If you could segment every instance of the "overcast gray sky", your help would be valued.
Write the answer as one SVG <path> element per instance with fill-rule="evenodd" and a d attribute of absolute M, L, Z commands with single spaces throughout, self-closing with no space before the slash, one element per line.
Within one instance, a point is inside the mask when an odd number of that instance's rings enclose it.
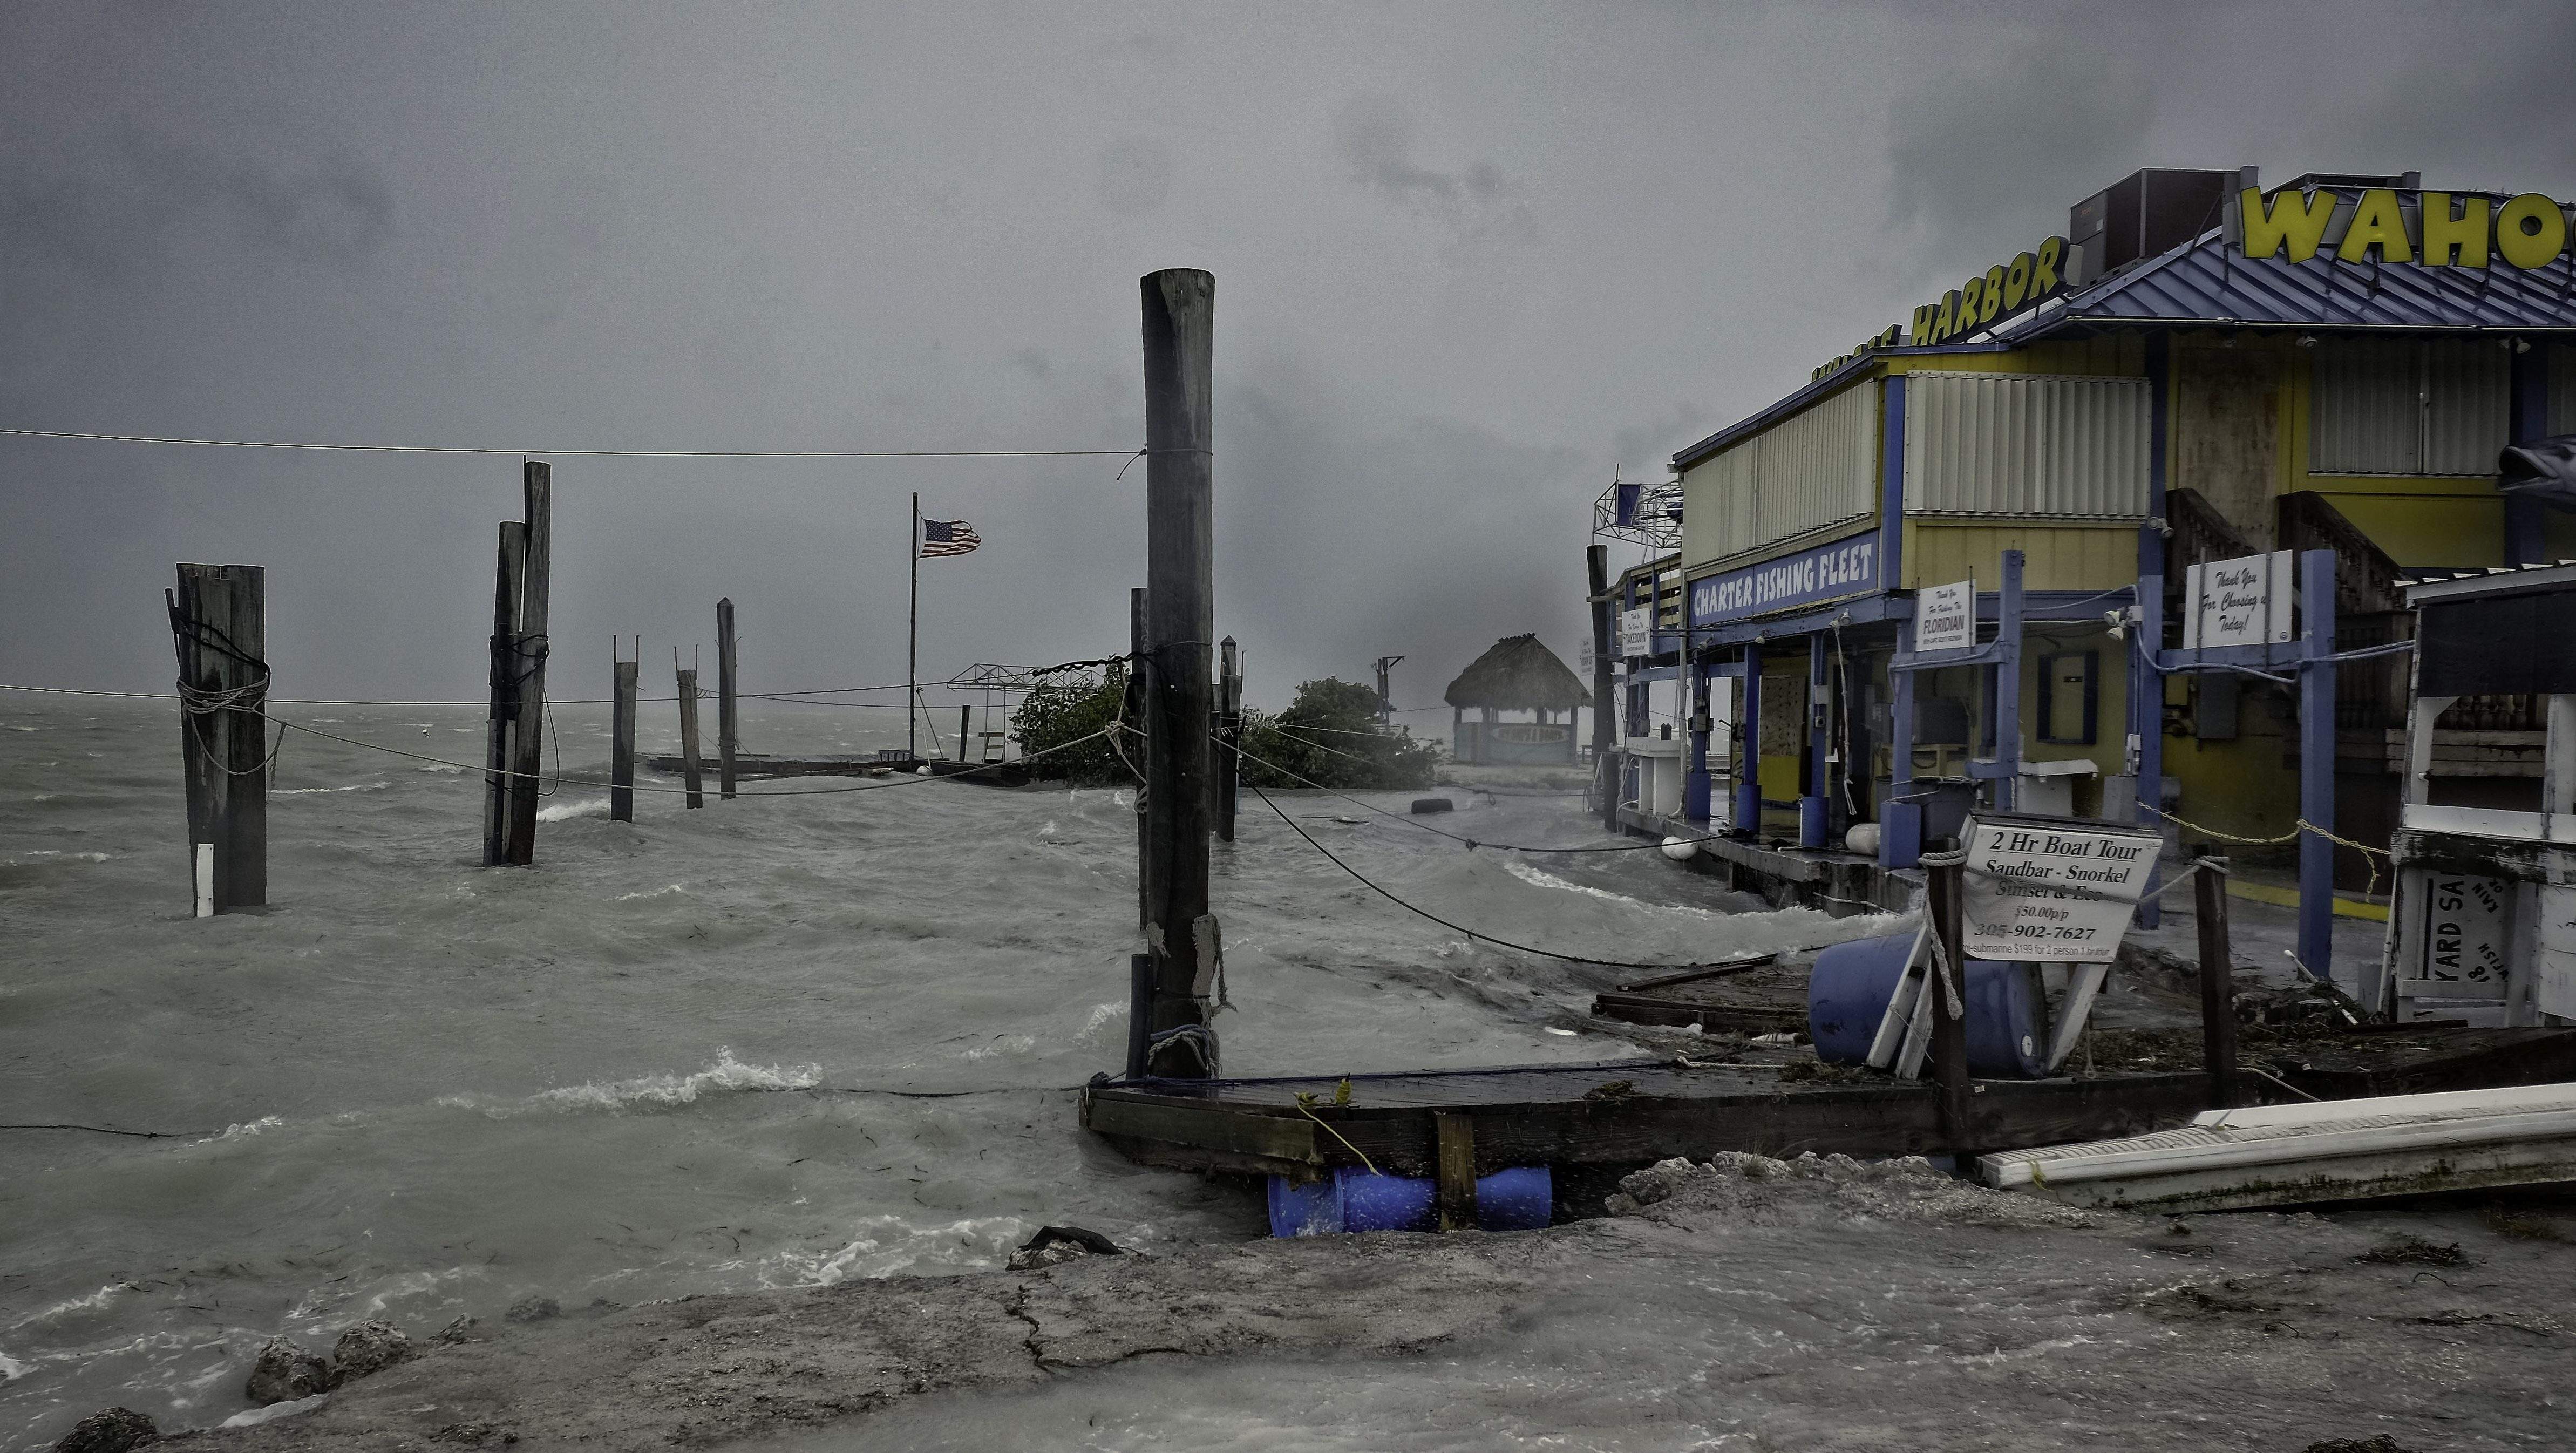
<path fill-rule="evenodd" d="M 1216 273 L 1218 621 L 1251 649 L 1254 699 L 1400 651 L 1399 701 L 1421 706 L 1496 636 L 1533 630 L 1573 660 L 1589 504 L 1613 471 L 1658 478 L 1671 451 L 1779 395 L 1936 288 L 2063 228 L 2067 205 L 2143 164 L 2425 171 L 2429 183 L 2576 193 L 2570 6 L 970 5 L 913 6 L 10 4 L 0 22 L 0 425 L 129 433 L 562 448 L 1125 448 L 1142 440 L 1137 276 L 1178 264 Z M 1142 472 L 1101 460 L 808 463 L 568 460 L 556 465 L 555 694 L 604 690 L 611 633 L 642 634 L 649 663 L 711 635 L 717 595 L 738 601 L 750 690 L 902 679 L 907 494 L 982 531 L 981 552 L 924 564 L 925 674 L 983 659 L 1037 663 L 1124 648 L 1126 587 L 1143 582 Z M 181 558 L 269 566 L 270 649 L 284 695 L 473 696 L 483 682 L 494 522 L 517 511 L 516 460 L 267 453 L 0 440 L 0 680 L 153 690 L 170 672 L 158 595 Z"/>

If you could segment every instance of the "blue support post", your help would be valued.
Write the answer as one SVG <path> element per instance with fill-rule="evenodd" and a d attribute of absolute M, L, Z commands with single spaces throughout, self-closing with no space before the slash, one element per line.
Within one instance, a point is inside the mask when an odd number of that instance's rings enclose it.
<path fill-rule="evenodd" d="M 1993 802 L 1999 810 L 2010 811 L 2016 804 L 2021 747 L 2020 732 L 2020 667 L 2023 621 L 2022 578 L 2025 553 L 2017 549 L 2002 552 L 2003 581 L 1999 599 L 1997 657 L 1992 669 L 1995 769 Z"/>
<path fill-rule="evenodd" d="M 1759 836 L 1761 825 L 1760 750 L 1761 738 L 1761 670 L 1760 647 L 1749 643 L 1744 646 L 1743 711 L 1735 730 L 1741 748 L 1742 770 L 1736 786 L 1733 830 L 1738 836 L 1750 838 Z"/>
<path fill-rule="evenodd" d="M 1810 851 L 1828 847 L 1831 762 L 1829 659 L 1825 634 L 1819 632 L 1809 635 L 1809 673 L 1805 704 L 1807 723 L 1807 789 L 1801 796 L 1799 810 L 1799 847 Z"/>
<path fill-rule="evenodd" d="M 2133 815 L 2138 825 L 2162 833 L 2163 677 L 2154 664 L 2163 642 L 2163 576 L 2159 573 L 2142 574 L 2137 589 L 2138 614 L 2129 680 L 2127 725 L 2134 742 L 2134 768 L 2137 806 Z M 2161 925 L 2161 853 L 2158 864 L 2149 868 L 2146 895 L 2140 902 L 2136 917 L 2141 928 L 2154 929 Z"/>
<path fill-rule="evenodd" d="M 1890 727 L 1891 781 L 1888 799 L 1879 806 L 1881 832 L 1879 862 L 1883 869 L 1918 867 L 1922 836 L 1923 808 L 1919 801 L 1907 800 L 1915 791 L 1912 762 L 1915 721 L 1915 671 L 1901 670 L 1890 672 L 1892 700 Z M 1913 651 L 1913 621 L 1909 618 L 1898 619 L 1896 653 L 1900 659 Z"/>
<path fill-rule="evenodd" d="M 1682 795 L 1682 816 L 1705 832 L 1711 805 L 1712 782 L 1708 764 L 1708 747 L 1713 721 L 1707 705 L 1710 681 L 1705 664 L 1693 658 L 1686 633 L 1677 685 L 1689 731 L 1688 764 Z"/>
<path fill-rule="evenodd" d="M 2140 575 L 2165 575 L 2167 546 L 2163 527 L 2167 513 L 2168 471 L 2168 444 L 2170 432 L 2170 339 L 2167 333 L 2158 330 L 2145 338 L 2145 369 L 2150 388 L 2149 489 L 2148 520 L 2140 526 L 2137 569 Z M 2149 649 L 2157 649 L 2161 642 L 2149 642 Z"/>
<path fill-rule="evenodd" d="M 2300 962 L 2312 973 L 2331 982 L 2334 844 L 2322 834 L 2334 831 L 2335 703 L 2335 554 L 2327 549 L 2301 552 L 2299 578 L 2303 624 L 2300 687 L 2300 815 L 2309 829 L 2299 837 L 2300 900 L 2298 930 Z"/>
<path fill-rule="evenodd" d="M 2549 348 L 2531 347 L 2512 356 L 2509 367 L 2509 439 L 2516 443 L 2526 443 L 2548 435 Z M 2504 506 L 2504 563 L 2518 566 L 2541 562 L 2545 552 L 2543 533 L 2544 507 L 2534 500 L 2506 499 Z"/>

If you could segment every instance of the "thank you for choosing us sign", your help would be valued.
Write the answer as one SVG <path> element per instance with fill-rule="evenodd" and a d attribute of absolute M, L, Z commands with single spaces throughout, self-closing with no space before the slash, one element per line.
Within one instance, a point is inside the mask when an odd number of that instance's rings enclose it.
<path fill-rule="evenodd" d="M 2003 961 L 2106 962 L 2114 958 L 2161 849 L 2161 838 L 2153 833 L 1970 820 L 1963 835 L 1969 850 L 1964 887 L 1962 945 L 1967 957 Z"/>
<path fill-rule="evenodd" d="M 1925 587 L 1916 592 L 1913 647 L 1915 654 L 1970 650 L 1976 645 L 1975 584 L 1973 578 L 1964 581 Z"/>
<path fill-rule="evenodd" d="M 2186 570 L 2184 644 L 2186 649 L 2283 643 L 2292 640 L 2293 552 L 2281 551 L 2192 565 Z"/>
<path fill-rule="evenodd" d="M 1627 657 L 1639 657 L 1652 655 L 1652 609 L 1645 607 L 1622 610 L 1620 617 L 1620 653 Z"/>
<path fill-rule="evenodd" d="M 1694 581 L 1689 588 L 1691 624 L 1706 625 L 1829 601 L 1876 590 L 1879 582 L 1879 531 L 1873 531 L 1770 561 Z"/>

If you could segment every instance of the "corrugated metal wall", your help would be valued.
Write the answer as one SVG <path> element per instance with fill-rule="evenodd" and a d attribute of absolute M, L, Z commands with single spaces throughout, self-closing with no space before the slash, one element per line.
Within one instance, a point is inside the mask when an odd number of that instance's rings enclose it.
<path fill-rule="evenodd" d="M 2508 352 L 2494 340 L 2455 339 L 2422 344 L 2425 354 L 2425 436 L 2423 473 L 2438 475 L 2493 475 L 2497 469 L 2499 453 L 2510 439 L 2510 364 Z"/>
<path fill-rule="evenodd" d="M 1832 396 L 1694 467 L 1685 477 L 1685 558 L 1694 565 L 1732 556 L 1842 522 L 1876 515 L 1880 386 L 1863 382 Z"/>
<path fill-rule="evenodd" d="M 1905 444 L 1905 507 L 1912 514 L 2133 518 L 2147 513 L 2151 427 L 2151 388 L 2146 379 L 1956 373 L 1915 373 L 1908 384 Z"/>
<path fill-rule="evenodd" d="M 2510 365 L 2505 351 L 2490 340 L 2333 340 L 2318 344 L 2311 359 L 2311 471 L 2318 474 L 2489 475 L 2508 436 Z"/>

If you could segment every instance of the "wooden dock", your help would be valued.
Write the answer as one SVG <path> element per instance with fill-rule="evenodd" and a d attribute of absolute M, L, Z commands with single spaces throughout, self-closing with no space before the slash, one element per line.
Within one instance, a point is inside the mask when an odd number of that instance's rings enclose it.
<path fill-rule="evenodd" d="M 746 779 L 773 779 L 793 777 L 838 776 L 888 777 L 913 774 L 919 767 L 928 766 L 934 776 L 959 778 L 982 785 L 1025 787 L 1032 779 L 1020 763 L 978 763 L 904 757 L 783 757 L 739 752 L 734 759 L 736 777 Z M 673 775 L 684 774 L 687 762 L 680 756 L 663 755 L 650 758 L 645 764 L 655 772 Z"/>

